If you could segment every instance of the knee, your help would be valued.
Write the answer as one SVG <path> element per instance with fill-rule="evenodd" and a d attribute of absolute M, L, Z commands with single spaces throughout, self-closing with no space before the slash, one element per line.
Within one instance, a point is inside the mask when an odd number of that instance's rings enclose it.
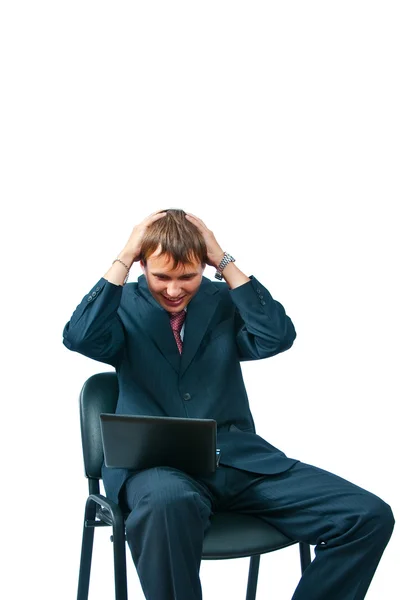
<path fill-rule="evenodd" d="M 386 532 L 389 539 L 393 531 L 395 522 L 394 516 L 391 507 L 386 503 L 382 500 L 380 500 L 380 504 L 379 508 L 377 512 L 377 518 L 380 524 L 380 529 Z"/>
<path fill-rule="evenodd" d="M 391 508 L 388 504 L 378 497 L 371 494 L 368 501 L 365 505 L 363 513 L 364 521 L 368 523 L 371 528 L 384 539 L 389 540 L 393 530 L 395 522 L 393 513 Z"/>
<path fill-rule="evenodd" d="M 165 486 L 151 490 L 148 490 L 143 496 L 141 500 L 141 506 L 145 505 L 152 514 L 153 515 L 160 513 L 172 513 L 176 512 L 183 515 L 187 511 L 192 510 L 196 508 L 196 496 L 199 495 L 195 492 L 190 490 L 186 490 L 171 484 L 172 485 Z"/>

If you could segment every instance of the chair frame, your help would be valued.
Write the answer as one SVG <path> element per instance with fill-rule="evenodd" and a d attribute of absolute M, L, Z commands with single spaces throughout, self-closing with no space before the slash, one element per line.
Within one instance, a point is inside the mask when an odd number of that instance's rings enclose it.
<path fill-rule="evenodd" d="M 83 396 L 85 388 L 89 382 L 101 381 L 115 385 L 111 378 L 116 378 L 116 374 L 112 372 L 94 374 L 89 378 L 83 387 L 80 396 L 82 441 L 86 476 L 88 480 L 89 492 L 85 507 L 78 586 L 77 600 L 88 600 L 92 555 L 95 529 L 98 527 L 111 526 L 112 530 L 111 540 L 113 544 L 115 591 L 115 600 L 128 600 L 127 585 L 126 552 L 125 517 L 120 506 L 100 493 L 100 476 L 98 477 L 88 474 L 87 462 L 94 459 L 86 457 L 85 446 L 85 437 L 83 413 Z M 203 556 L 203 559 L 223 559 L 243 557 L 250 557 L 246 597 L 246 600 L 255 600 L 256 595 L 261 554 L 270 552 L 299 543 L 301 573 L 303 573 L 311 562 L 310 546 L 306 543 L 288 539 L 284 543 L 280 543 L 278 547 L 267 547 L 263 552 L 255 554 L 244 553 L 240 555 L 212 556 Z M 213 516 L 211 519 L 211 530 Z"/>

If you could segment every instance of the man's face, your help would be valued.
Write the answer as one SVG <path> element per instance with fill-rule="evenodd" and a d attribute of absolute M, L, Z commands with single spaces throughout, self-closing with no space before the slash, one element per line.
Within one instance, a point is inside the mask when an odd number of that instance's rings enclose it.
<path fill-rule="evenodd" d="M 176 269 L 173 269 L 173 261 L 170 256 L 166 255 L 159 256 L 159 248 L 148 259 L 145 267 L 141 260 L 141 267 L 146 278 L 149 289 L 156 301 L 166 310 L 171 313 L 178 312 L 184 309 L 197 292 L 201 284 L 204 268 L 200 262 L 195 262 L 184 265 L 178 265 Z"/>

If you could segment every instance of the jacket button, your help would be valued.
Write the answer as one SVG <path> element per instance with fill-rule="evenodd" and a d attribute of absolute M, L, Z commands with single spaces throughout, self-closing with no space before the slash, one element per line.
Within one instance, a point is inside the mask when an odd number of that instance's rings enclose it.
<path fill-rule="evenodd" d="M 260 301 L 261 305 L 265 305 L 267 303 L 263 300 Z"/>
<path fill-rule="evenodd" d="M 92 301 L 92 299 L 93 299 L 91 295 L 88 297 L 88 302 Z"/>
<path fill-rule="evenodd" d="M 183 396 L 183 398 L 185 401 L 189 401 L 191 399 L 191 395 L 189 393 L 185 393 Z"/>
<path fill-rule="evenodd" d="M 100 291 L 100 287 L 97 287 L 96 290 L 96 292 Z"/>

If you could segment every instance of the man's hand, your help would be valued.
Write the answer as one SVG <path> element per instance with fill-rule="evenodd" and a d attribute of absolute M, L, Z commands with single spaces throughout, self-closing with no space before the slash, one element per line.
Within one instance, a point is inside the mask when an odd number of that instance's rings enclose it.
<path fill-rule="evenodd" d="M 136 225 L 133 229 L 129 239 L 124 248 L 121 254 L 125 256 L 128 255 L 131 263 L 139 261 L 140 258 L 142 242 L 145 234 L 149 226 L 153 224 L 153 223 L 166 215 L 168 213 L 164 212 L 156 211 L 146 218 L 140 223 Z"/>
<path fill-rule="evenodd" d="M 202 234 L 206 244 L 208 260 L 207 263 L 217 269 L 224 256 L 224 252 L 216 240 L 214 235 L 199 218 L 190 213 L 186 213 L 186 218 L 197 227 Z M 223 270 L 222 275 L 231 290 L 249 282 L 250 278 L 241 271 L 238 268 L 235 263 L 231 262 Z"/>
<path fill-rule="evenodd" d="M 190 222 L 196 226 L 203 236 L 204 240 L 206 244 L 207 252 L 207 258 L 208 256 L 207 264 L 216 268 L 218 267 L 222 260 L 224 256 L 224 252 L 218 243 L 212 231 L 208 229 L 202 220 L 190 213 L 186 213 L 186 217 Z"/>
<path fill-rule="evenodd" d="M 140 260 L 142 242 L 148 227 L 157 220 L 164 217 L 167 213 L 158 211 L 153 213 L 137 225 L 135 225 L 129 238 L 125 246 L 118 256 L 119 260 L 115 261 L 104 276 L 106 280 L 113 284 L 123 286 L 126 282 L 129 271 L 133 263 Z"/>

